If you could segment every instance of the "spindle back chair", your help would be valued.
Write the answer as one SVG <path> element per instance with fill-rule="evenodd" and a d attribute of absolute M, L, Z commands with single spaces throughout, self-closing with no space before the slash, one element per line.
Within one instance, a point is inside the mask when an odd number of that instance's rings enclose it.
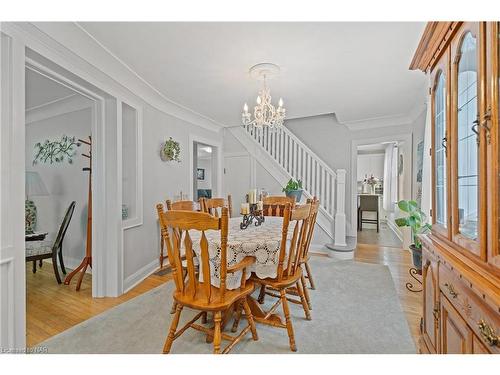
<path fill-rule="evenodd" d="M 254 262 L 254 258 L 247 257 L 235 265 L 228 267 L 227 262 L 228 209 L 224 206 L 221 218 L 217 218 L 207 213 L 173 210 L 164 212 L 162 204 L 157 204 L 157 210 L 160 223 L 162 240 L 166 246 L 175 286 L 173 297 L 176 304 L 176 309 L 164 347 L 163 352 L 169 353 L 174 340 L 178 338 L 186 329 L 191 328 L 204 332 L 208 338 L 213 339 L 214 353 L 220 353 L 221 337 L 231 342 L 222 352 L 227 353 L 250 329 L 254 340 L 258 339 L 251 311 L 248 305 L 247 298 L 254 290 L 254 282 L 246 280 L 246 268 Z M 221 315 L 236 303 L 242 304 L 245 309 L 245 313 L 249 315 L 248 326 L 244 328 L 240 334 L 235 337 L 221 333 Z M 218 270 L 220 283 L 219 287 L 212 286 L 212 272 L 210 267 L 209 244 L 206 234 L 207 230 L 220 231 L 220 256 L 221 262 Z M 185 306 L 201 311 L 182 328 L 176 332 L 181 312 Z M 195 247 L 200 249 L 198 256 L 202 275 L 202 282 L 198 278 L 194 261 L 195 251 L 193 247 L 192 231 L 202 232 L 199 242 Z M 230 290 L 226 288 L 227 273 L 234 273 L 238 271 L 242 271 L 241 285 L 238 289 Z M 214 326 L 210 328 L 194 323 L 207 312 L 214 312 Z M 184 276 L 181 257 L 181 243 L 185 252 L 187 277 Z"/>
<path fill-rule="evenodd" d="M 310 315 L 300 282 L 302 276 L 301 259 L 302 259 L 307 237 L 310 214 L 311 204 L 303 205 L 292 210 L 290 203 L 287 203 L 280 215 L 283 219 L 280 247 L 278 258 L 278 263 L 275 278 L 271 278 L 261 279 L 254 275 L 249 279 L 266 287 L 267 286 L 279 292 L 279 299 L 266 314 L 264 318 L 256 318 L 257 322 L 287 329 L 289 338 L 290 347 L 292 351 L 297 351 L 286 293 L 287 288 L 295 286 L 299 295 L 301 304 L 308 320 L 310 320 Z M 282 305 L 286 323 L 279 322 L 268 319 L 274 312 L 280 304 Z M 239 316 L 237 316 L 233 327 L 233 331 L 237 328 L 239 320 Z M 289 227 L 293 228 L 293 232 L 289 241 Z"/>

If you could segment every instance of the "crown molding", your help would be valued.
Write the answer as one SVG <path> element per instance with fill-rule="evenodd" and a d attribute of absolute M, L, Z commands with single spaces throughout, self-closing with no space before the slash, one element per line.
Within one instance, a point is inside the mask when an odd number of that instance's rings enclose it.
<path fill-rule="evenodd" d="M 78 24 L 74 22 L 6 22 L 1 24 L 2 29 L 12 31 L 23 39 L 28 48 L 32 48 L 36 52 L 41 53 L 38 47 L 43 47 L 42 50 L 48 49 L 59 58 L 55 62 L 59 64 L 60 59 L 71 64 L 75 69 L 74 73 L 112 95 L 116 97 L 128 97 L 132 95 L 135 101 L 141 101 L 164 113 L 205 129 L 218 132 L 224 125 L 172 101 L 156 89 L 115 56 Z"/>

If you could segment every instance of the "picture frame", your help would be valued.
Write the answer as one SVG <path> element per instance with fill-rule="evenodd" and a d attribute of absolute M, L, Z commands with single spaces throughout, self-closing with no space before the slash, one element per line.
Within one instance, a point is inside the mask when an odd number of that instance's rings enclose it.
<path fill-rule="evenodd" d="M 197 168 L 197 180 L 205 180 L 205 169 L 201 168 Z"/>

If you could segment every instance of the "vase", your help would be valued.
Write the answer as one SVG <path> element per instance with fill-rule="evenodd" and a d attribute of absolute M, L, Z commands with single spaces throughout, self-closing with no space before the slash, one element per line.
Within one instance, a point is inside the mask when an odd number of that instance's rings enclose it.
<path fill-rule="evenodd" d="M 291 190 L 286 192 L 286 196 L 288 197 L 295 198 L 296 202 L 300 202 L 302 195 L 303 190 L 301 189 L 299 190 Z"/>
<path fill-rule="evenodd" d="M 422 249 L 420 248 L 418 248 L 413 244 L 409 246 L 412 253 L 412 260 L 413 264 L 417 270 L 421 272 L 422 270 Z"/>

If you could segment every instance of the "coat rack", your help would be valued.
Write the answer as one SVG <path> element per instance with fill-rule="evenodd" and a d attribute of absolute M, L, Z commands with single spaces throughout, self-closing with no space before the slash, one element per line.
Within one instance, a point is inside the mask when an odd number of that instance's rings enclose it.
<path fill-rule="evenodd" d="M 80 139 L 78 141 L 89 146 L 88 154 L 83 154 L 81 155 L 89 159 L 89 166 L 82 169 L 89 172 L 88 183 L 88 201 L 87 224 L 86 251 L 85 256 L 80 265 L 69 274 L 65 279 L 64 284 L 69 285 L 72 279 L 77 273 L 81 271 L 76 287 L 76 291 L 79 291 L 81 286 L 82 281 L 88 266 L 92 267 L 92 175 L 91 171 L 92 161 L 92 142 L 90 135 L 88 141 Z"/>

